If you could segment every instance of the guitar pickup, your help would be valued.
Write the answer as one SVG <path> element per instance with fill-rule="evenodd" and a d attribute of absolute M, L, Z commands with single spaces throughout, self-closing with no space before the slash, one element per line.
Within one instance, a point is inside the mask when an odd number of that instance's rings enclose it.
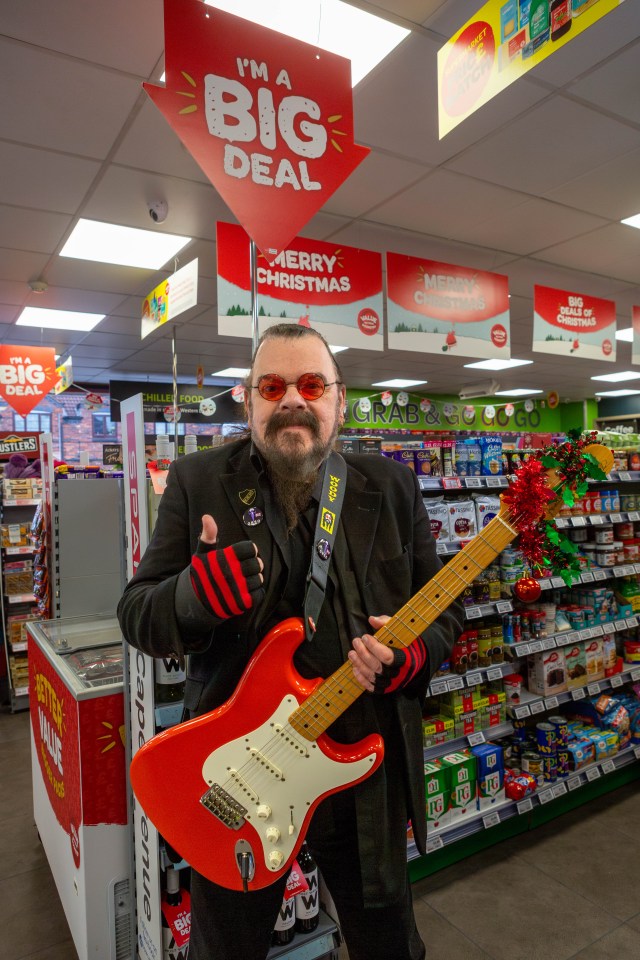
<path fill-rule="evenodd" d="M 221 822 L 231 829 L 238 830 L 243 826 L 248 811 L 218 784 L 214 784 L 203 795 L 200 800 L 204 807 L 217 817 Z"/>

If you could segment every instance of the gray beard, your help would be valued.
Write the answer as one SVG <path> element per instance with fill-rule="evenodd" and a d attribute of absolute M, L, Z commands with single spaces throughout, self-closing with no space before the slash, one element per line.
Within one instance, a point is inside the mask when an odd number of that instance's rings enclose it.
<path fill-rule="evenodd" d="M 286 475 L 272 470 L 268 464 L 267 469 L 273 491 L 278 505 L 283 513 L 288 537 L 298 525 L 300 514 L 307 509 L 311 500 L 311 494 L 316 481 L 317 471 L 305 479 L 293 479 L 290 473 Z"/>

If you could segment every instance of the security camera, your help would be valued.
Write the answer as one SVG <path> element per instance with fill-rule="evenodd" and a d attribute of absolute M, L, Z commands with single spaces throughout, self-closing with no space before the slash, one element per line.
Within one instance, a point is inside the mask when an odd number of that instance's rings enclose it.
<path fill-rule="evenodd" d="M 149 203 L 149 214 L 152 220 L 156 223 L 162 223 L 166 220 L 168 213 L 168 203 L 162 199 Z"/>

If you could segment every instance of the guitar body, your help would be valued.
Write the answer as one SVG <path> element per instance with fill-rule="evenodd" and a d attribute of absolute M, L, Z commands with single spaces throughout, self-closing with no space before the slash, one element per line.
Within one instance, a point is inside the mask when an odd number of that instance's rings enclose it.
<path fill-rule="evenodd" d="M 382 738 L 373 734 L 352 745 L 340 745 L 324 734 L 309 741 L 288 724 L 288 718 L 322 683 L 321 679 L 305 680 L 293 667 L 293 654 L 304 638 L 303 623 L 294 617 L 277 625 L 267 634 L 250 661 L 232 697 L 217 709 L 152 737 L 134 756 L 130 771 L 131 784 L 138 801 L 159 832 L 194 869 L 222 887 L 243 890 L 238 856 L 249 853 L 254 872 L 247 889 L 261 889 L 288 872 L 304 839 L 313 812 L 324 797 L 364 780 L 381 764 L 384 750 Z"/>

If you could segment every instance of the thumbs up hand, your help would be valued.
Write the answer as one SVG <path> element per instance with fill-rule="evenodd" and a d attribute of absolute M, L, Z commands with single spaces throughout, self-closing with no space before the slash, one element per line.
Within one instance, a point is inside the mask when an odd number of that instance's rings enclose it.
<path fill-rule="evenodd" d="M 190 569 L 191 581 L 196 596 L 213 617 L 220 621 L 243 614 L 261 601 L 264 595 L 262 571 L 264 567 L 256 546 L 252 541 L 242 541 L 222 549 L 216 549 L 218 534 L 217 524 L 211 515 L 202 515 L 202 531 L 196 552 L 193 556 Z"/>

